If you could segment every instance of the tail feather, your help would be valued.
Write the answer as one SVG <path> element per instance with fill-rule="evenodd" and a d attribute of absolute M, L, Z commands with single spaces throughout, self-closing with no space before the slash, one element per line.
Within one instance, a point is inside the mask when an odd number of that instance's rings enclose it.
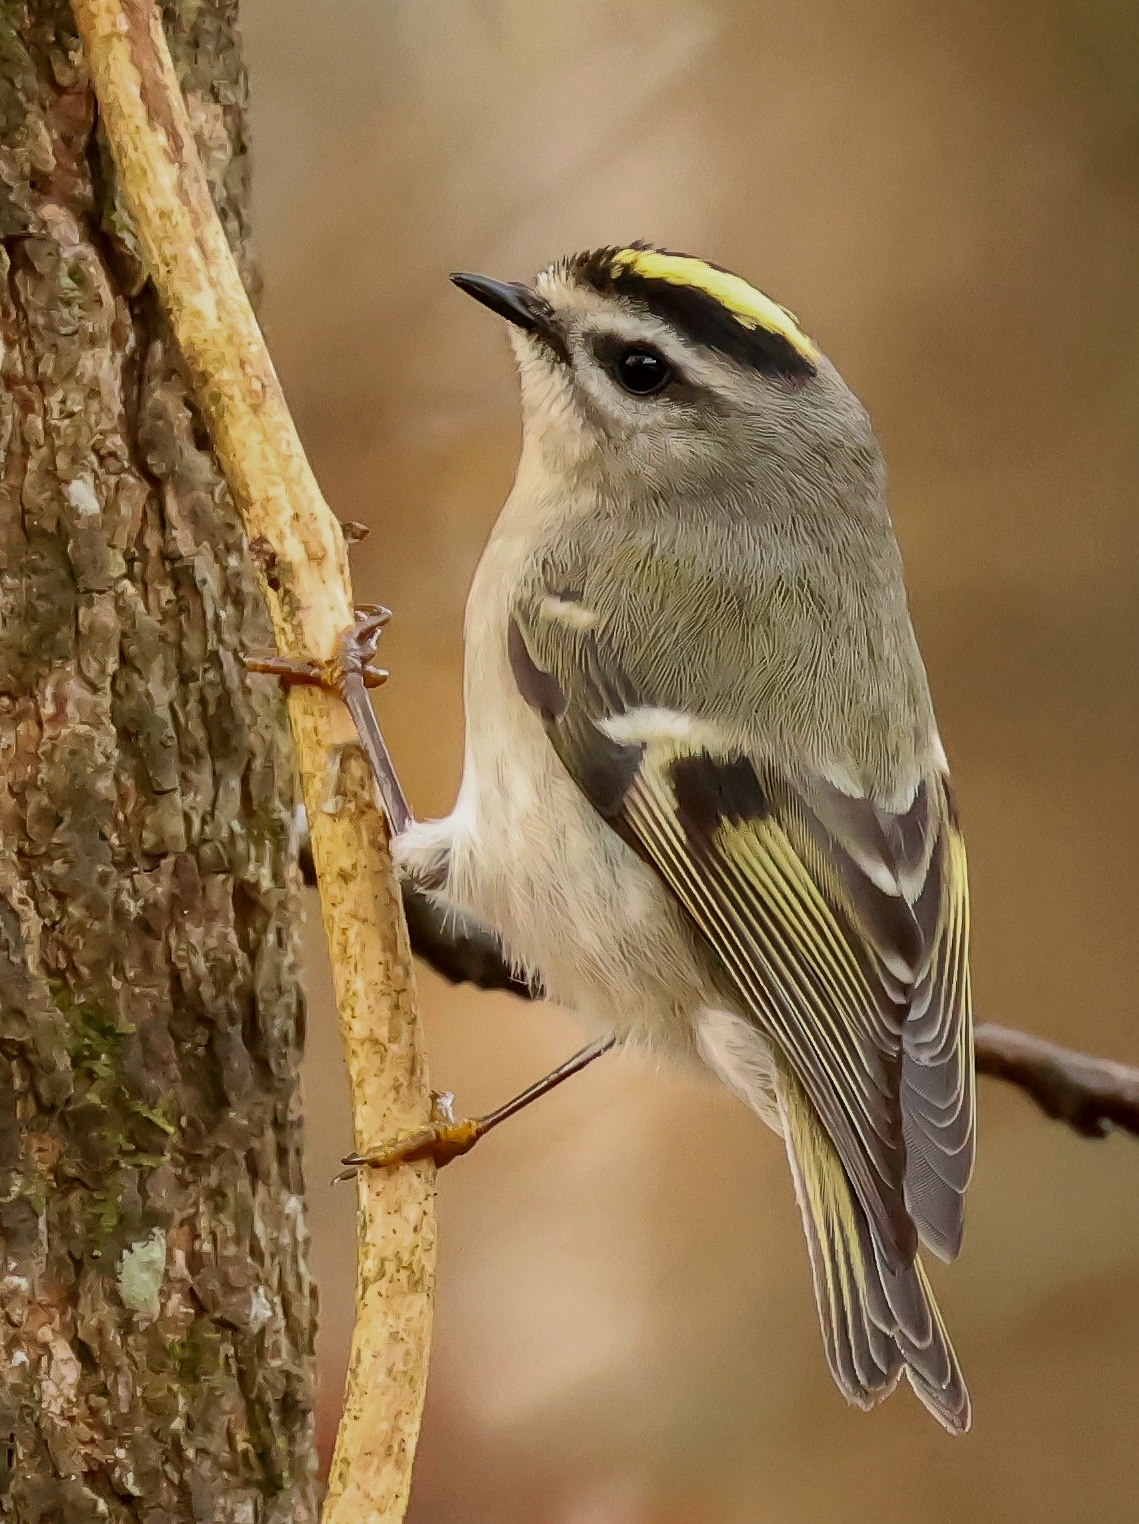
<path fill-rule="evenodd" d="M 931 861 L 925 889 L 912 908 L 929 951 L 929 962 L 911 996 L 910 1010 L 903 1027 L 901 1098 L 907 1163 L 905 1185 L 906 1203 L 924 1244 L 942 1259 L 953 1259 L 960 1249 L 963 1227 L 963 1195 L 972 1171 L 975 1148 L 975 1081 L 973 1063 L 973 1027 L 968 955 L 969 908 L 964 844 L 954 822 L 947 781 L 942 780 L 944 822 Z"/>
<path fill-rule="evenodd" d="M 947 1429 L 961 1433 L 969 1427 L 971 1412 L 967 1389 L 920 1260 L 898 1270 L 890 1270 L 885 1253 L 849 1182 L 837 1152 L 796 1081 L 785 1077 L 780 1088 L 780 1105 L 791 1168 L 808 1244 L 815 1292 L 828 1361 L 836 1383 L 850 1402 L 866 1410 L 892 1392 L 903 1372 L 920 1400 Z"/>
<path fill-rule="evenodd" d="M 916 1118 L 912 1090 L 906 1084 L 904 1063 L 903 1070 L 903 1105 L 909 1108 L 903 1119 L 903 1131 L 907 1154 L 905 1185 L 906 1204 L 918 1228 L 922 1243 L 943 1261 L 952 1261 L 960 1251 L 963 1233 L 963 1193 L 971 1167 L 971 1158 L 964 1159 L 958 1177 L 950 1180 L 945 1179 L 946 1169 L 941 1162 L 940 1140 Z"/>

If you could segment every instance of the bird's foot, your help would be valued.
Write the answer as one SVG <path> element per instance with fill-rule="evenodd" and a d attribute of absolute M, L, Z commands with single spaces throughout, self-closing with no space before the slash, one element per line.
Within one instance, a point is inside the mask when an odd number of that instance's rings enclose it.
<path fill-rule="evenodd" d="M 363 1153 L 349 1155 L 342 1161 L 346 1168 L 334 1178 L 338 1181 L 351 1178 L 362 1168 L 386 1168 L 427 1159 L 433 1160 L 438 1168 L 467 1153 L 485 1134 L 556 1088 L 618 1045 L 618 1038 L 607 1034 L 591 1043 L 555 1069 L 499 1107 L 479 1117 L 458 1121 L 454 1118 L 451 1093 L 432 1094 L 433 1121 L 427 1127 Z"/>
<path fill-rule="evenodd" d="M 343 698 L 346 680 L 358 674 L 367 689 L 377 688 L 388 680 L 389 672 L 372 664 L 380 636 L 391 617 L 390 611 L 378 605 L 362 605 L 357 608 L 355 621 L 340 638 L 335 656 L 328 660 L 274 653 L 248 653 L 242 659 L 246 669 L 253 673 L 275 676 L 287 684 L 300 684 L 321 687 Z"/>
<path fill-rule="evenodd" d="M 354 1178 L 361 1169 L 389 1169 L 401 1164 L 431 1160 L 438 1169 L 471 1150 L 487 1129 L 483 1118 L 456 1120 L 453 1109 L 454 1096 L 449 1092 L 432 1095 L 433 1121 L 426 1127 L 362 1153 L 348 1154 L 341 1162 L 345 1167 L 333 1179 L 338 1182 Z"/>
<path fill-rule="evenodd" d="M 381 633 L 391 618 L 390 611 L 378 605 L 358 605 L 354 622 L 340 638 L 335 656 L 329 660 L 271 653 L 245 656 L 247 670 L 279 677 L 287 684 L 297 683 L 320 686 L 338 696 L 349 710 L 384 805 L 391 831 L 397 835 L 408 829 L 414 820 L 365 689 L 381 686 L 389 677 L 388 671 L 371 665 Z"/>

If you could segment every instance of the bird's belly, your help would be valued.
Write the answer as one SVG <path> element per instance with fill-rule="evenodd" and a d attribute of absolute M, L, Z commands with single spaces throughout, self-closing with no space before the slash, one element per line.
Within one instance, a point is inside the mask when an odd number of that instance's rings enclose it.
<path fill-rule="evenodd" d="M 550 998 L 576 1012 L 590 1026 L 674 1048 L 691 1043 L 691 1020 L 708 994 L 690 932 L 658 878 L 598 816 L 563 769 L 538 720 L 518 701 L 507 726 L 498 707 L 494 729 L 474 725 L 469 735 L 463 783 L 453 816 L 447 895 L 500 933 L 511 955 L 540 977 Z"/>

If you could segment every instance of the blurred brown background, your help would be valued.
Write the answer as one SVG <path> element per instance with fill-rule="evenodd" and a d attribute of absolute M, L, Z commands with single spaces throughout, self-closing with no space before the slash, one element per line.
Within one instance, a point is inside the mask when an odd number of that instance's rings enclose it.
<path fill-rule="evenodd" d="M 640 236 L 711 255 L 794 307 L 872 409 L 884 442 L 914 608 L 965 813 L 975 884 L 975 974 L 981 1015 L 1139 1063 L 1135 986 L 1139 620 L 1136 616 L 1139 352 L 1139 18 L 1128 0 L 1009 0 L 741 3 L 502 0 L 245 0 L 257 155 L 256 212 L 270 341 L 319 475 L 335 508 L 376 528 L 357 560 L 358 590 L 398 611 L 384 653 L 396 676 L 380 704 L 410 795 L 421 814 L 449 808 L 461 763 L 460 632 L 465 586 L 511 478 L 518 438 L 515 383 L 500 325 L 446 283 L 452 267 L 523 278 L 560 253 Z M 981 1091 L 981 1151 L 963 1260 L 937 1280 L 976 1401 L 975 1433 L 954 1443 L 903 1392 L 870 1417 L 847 1410 L 827 1379 L 782 1149 L 760 1124 L 710 1086 L 621 1057 L 606 1062 L 444 1174 L 438 1336 L 412 1516 L 416 1524 L 788 1524 L 811 1520 L 1111 1524 L 1139 1519 L 1139 1146 L 1079 1142 L 991 1083 Z M 453 991 L 422 978 L 433 1078 L 468 1110 L 494 1103 L 571 1051 L 579 1034 L 559 1012 Z M 352 1197 L 324 1187 L 350 1137 L 332 1013 L 315 947 L 307 1086 L 315 1261 L 322 1289 L 326 1424 L 333 1422 L 351 1315 Z"/>

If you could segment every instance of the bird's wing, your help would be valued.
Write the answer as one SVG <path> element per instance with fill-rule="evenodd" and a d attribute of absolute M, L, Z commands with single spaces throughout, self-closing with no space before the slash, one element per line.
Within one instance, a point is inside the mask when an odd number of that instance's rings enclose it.
<path fill-rule="evenodd" d="M 725 741 L 702 719 L 659 705 L 659 696 L 632 678 L 585 620 L 549 619 L 538 600 L 517 606 L 509 633 L 510 661 L 521 694 L 538 714 L 561 761 L 592 805 L 660 875 L 704 938 L 720 971 L 758 1028 L 773 1041 L 813 1105 L 893 1266 L 913 1261 L 919 1227 L 931 1218 L 933 1244 L 953 1244 L 972 1132 L 963 864 L 939 779 L 924 783 L 908 813 L 894 817 L 818 778 L 794 779 Z M 907 1142 L 924 1162 L 918 1199 L 910 1199 Z"/>
<path fill-rule="evenodd" d="M 865 949 L 871 985 L 901 1011 L 902 1068 L 899 1093 L 906 1156 L 905 1201 L 923 1242 L 942 1258 L 953 1259 L 960 1246 L 963 1223 L 963 1197 L 973 1166 L 975 1129 L 972 1005 L 968 959 L 969 907 L 965 852 L 948 775 L 936 771 L 921 780 L 907 810 L 894 814 L 817 778 L 804 781 L 793 793 L 790 808 L 798 817 L 807 862 L 812 846 L 818 853 L 811 868 L 829 904 L 836 907 L 848 936 Z"/>
<path fill-rule="evenodd" d="M 952 1259 L 960 1249 L 963 1227 L 963 1195 L 973 1169 L 975 1150 L 975 1081 L 972 1001 L 969 962 L 969 901 L 966 856 L 949 780 L 942 774 L 920 793 L 914 807 L 920 814 L 911 834 L 916 838 L 919 826 L 926 841 L 920 861 L 924 872 L 913 879 L 914 913 L 922 936 L 923 956 L 903 1029 L 902 1107 L 907 1158 L 906 1199 L 924 1242 L 943 1259 Z"/>

